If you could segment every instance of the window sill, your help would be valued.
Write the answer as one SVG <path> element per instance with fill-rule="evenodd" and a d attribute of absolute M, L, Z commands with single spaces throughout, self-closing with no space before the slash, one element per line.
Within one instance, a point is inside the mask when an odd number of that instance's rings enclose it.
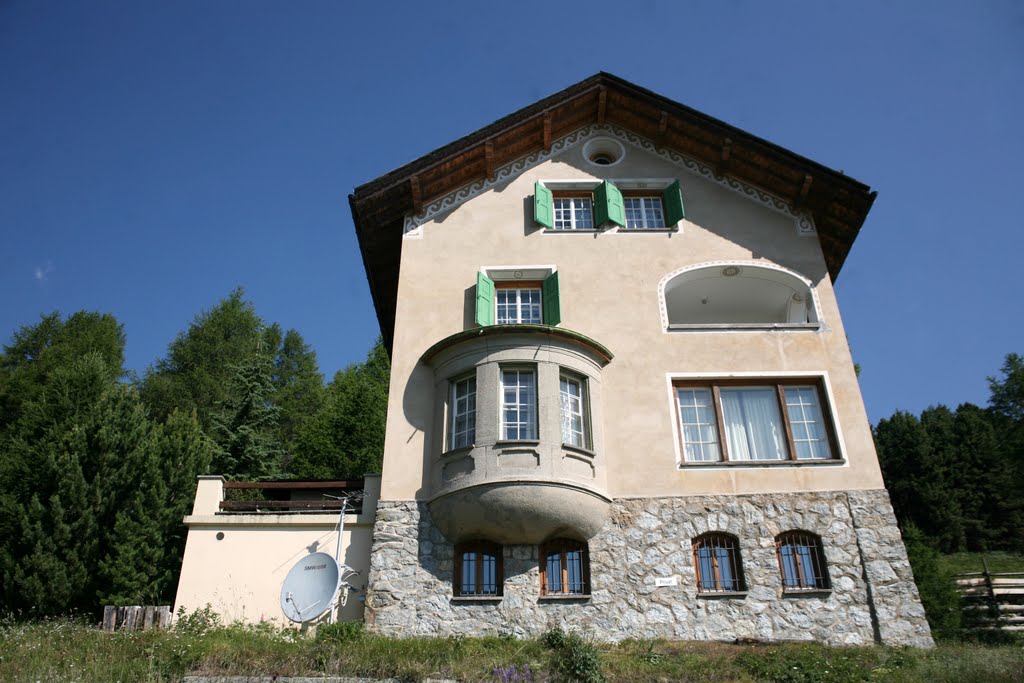
<path fill-rule="evenodd" d="M 715 592 L 698 592 L 696 596 L 700 599 L 744 599 L 748 596 L 748 591 L 717 591 Z"/>
<path fill-rule="evenodd" d="M 559 595 L 541 595 L 538 599 L 539 602 L 589 602 L 592 597 L 588 594 L 561 594 Z"/>
<path fill-rule="evenodd" d="M 643 228 L 628 228 L 620 227 L 615 230 L 616 233 L 631 234 L 656 233 L 672 233 L 679 232 L 679 227 Z"/>
<path fill-rule="evenodd" d="M 728 467 L 791 467 L 820 466 L 838 466 L 846 464 L 846 460 L 841 458 L 834 459 L 812 459 L 790 460 L 765 460 L 731 461 L 685 462 L 678 464 L 678 469 Z"/>
<path fill-rule="evenodd" d="M 463 447 L 455 448 L 444 452 L 439 456 L 443 459 L 463 455 L 471 451 L 475 448 L 475 444 Z"/>
<path fill-rule="evenodd" d="M 813 589 L 784 589 L 782 593 L 783 598 L 818 598 L 829 597 L 832 593 L 832 589 L 827 589 L 815 588 Z"/>
<path fill-rule="evenodd" d="M 590 228 L 591 229 L 565 229 L 545 228 L 543 231 L 544 234 L 600 234 L 607 231 L 603 230 Z"/>
<path fill-rule="evenodd" d="M 503 596 L 499 595 L 495 596 L 483 595 L 474 595 L 472 596 L 452 596 L 450 599 L 451 602 L 466 603 L 497 603 L 502 601 Z"/>
<path fill-rule="evenodd" d="M 572 445 L 563 443 L 562 446 L 563 449 L 569 451 L 587 456 L 592 459 L 596 457 L 597 454 L 593 451 L 587 448 Z"/>
<path fill-rule="evenodd" d="M 494 445 L 497 448 L 531 446 L 536 446 L 540 444 L 540 439 L 527 439 L 523 440 L 497 440 Z"/>

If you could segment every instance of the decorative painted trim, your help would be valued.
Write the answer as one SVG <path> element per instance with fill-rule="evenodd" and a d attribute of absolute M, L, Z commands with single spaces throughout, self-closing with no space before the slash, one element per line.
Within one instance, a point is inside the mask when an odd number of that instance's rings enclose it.
<path fill-rule="evenodd" d="M 404 223 L 404 234 L 406 238 L 422 238 L 422 225 L 439 215 L 527 170 L 567 150 L 580 145 L 597 136 L 612 136 L 623 142 L 657 156 L 686 170 L 692 174 L 736 193 L 769 209 L 793 219 L 798 236 L 813 236 L 817 235 L 812 216 L 804 211 L 794 211 L 788 202 L 765 191 L 730 177 L 717 175 L 713 168 L 675 151 L 661 148 L 648 139 L 614 125 L 604 124 L 594 124 L 575 131 L 552 143 L 550 151 L 540 150 L 496 169 L 493 179 L 479 179 L 427 204 L 419 215 L 406 215 Z"/>
<path fill-rule="evenodd" d="M 821 305 L 811 280 L 797 272 L 776 264 L 765 262 L 745 260 L 722 260 L 718 261 L 709 261 L 690 265 L 679 268 L 665 275 L 658 283 L 657 292 L 662 329 L 666 333 L 670 332 L 665 295 L 665 286 L 679 275 L 690 271 L 734 265 L 744 268 L 772 270 L 780 272 L 795 278 L 807 286 L 811 296 L 819 329 L 824 329 Z M 714 330 L 715 333 L 723 332 L 728 330 Z M 752 331 L 748 329 L 736 331 Z"/>

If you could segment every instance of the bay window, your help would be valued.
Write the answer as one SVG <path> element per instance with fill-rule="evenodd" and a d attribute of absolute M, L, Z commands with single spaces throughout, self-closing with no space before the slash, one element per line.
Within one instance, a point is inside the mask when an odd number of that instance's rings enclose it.
<path fill-rule="evenodd" d="M 589 448 L 589 441 L 587 427 L 585 384 L 581 379 L 563 374 L 560 378 L 560 404 L 562 443 L 580 448 Z"/>
<path fill-rule="evenodd" d="M 501 369 L 501 439 L 506 440 L 534 440 L 538 439 L 537 415 L 536 372 L 531 369 Z"/>
<path fill-rule="evenodd" d="M 448 449 L 453 449 L 469 447 L 473 445 L 475 441 L 476 411 L 476 377 L 469 377 L 451 382 L 449 438 Z"/>

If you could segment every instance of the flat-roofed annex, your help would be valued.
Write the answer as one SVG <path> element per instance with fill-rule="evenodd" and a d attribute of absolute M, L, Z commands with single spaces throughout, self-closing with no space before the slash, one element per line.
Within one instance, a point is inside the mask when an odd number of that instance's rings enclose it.
<path fill-rule="evenodd" d="M 349 200 L 371 292 L 386 347 L 390 350 L 393 334 L 404 216 L 418 213 L 429 202 L 481 178 L 492 178 L 499 167 L 538 150 L 549 150 L 553 141 L 590 124 L 611 124 L 630 131 L 712 167 L 716 172 L 762 189 L 798 209 L 812 212 L 830 277 L 835 280 L 877 194 L 866 185 L 790 151 L 608 73 L 600 72 L 355 189 Z"/>

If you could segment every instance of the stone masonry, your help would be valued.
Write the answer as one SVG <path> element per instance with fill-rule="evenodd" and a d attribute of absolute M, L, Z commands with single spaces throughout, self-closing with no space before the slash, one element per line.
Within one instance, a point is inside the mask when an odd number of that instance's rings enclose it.
<path fill-rule="evenodd" d="M 374 532 L 365 619 L 371 630 L 395 636 L 427 636 L 509 634 L 534 637 L 553 627 L 582 631 L 602 640 L 615 641 L 631 638 L 663 638 L 683 640 L 756 641 L 812 640 L 837 645 L 887 644 L 926 647 L 934 645 L 887 493 L 883 490 L 864 491 L 633 499 L 620 499 L 613 502 L 611 519 L 589 543 L 592 590 L 590 597 L 545 599 L 539 595 L 539 559 L 537 546 L 507 545 L 503 547 L 504 595 L 500 598 L 452 598 L 453 547 L 433 525 L 425 503 L 380 501 Z M 691 540 L 708 531 L 722 531 L 738 537 L 747 589 L 744 595 L 698 596 Z M 778 533 L 790 530 L 809 531 L 822 537 L 832 590 L 784 595 L 774 540 Z"/>

